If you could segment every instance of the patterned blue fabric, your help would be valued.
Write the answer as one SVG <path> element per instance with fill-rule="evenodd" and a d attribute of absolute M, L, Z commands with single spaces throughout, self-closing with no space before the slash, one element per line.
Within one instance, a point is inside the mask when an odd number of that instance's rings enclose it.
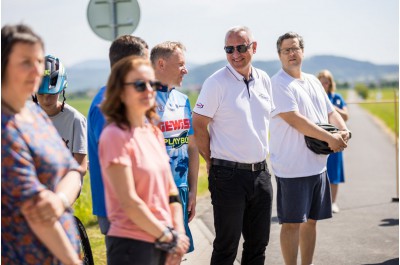
<path fill-rule="evenodd" d="M 31 120 L 18 118 L 14 115 L 7 114 L 2 112 L 1 117 L 1 143 L 2 147 L 1 156 L 2 167 L 1 182 L 1 246 L 2 264 L 60 264 L 47 248 L 36 236 L 30 228 L 26 220 L 21 213 L 21 208 L 24 202 L 32 199 L 40 192 L 46 188 L 54 192 L 57 185 L 69 170 L 78 170 L 79 166 L 67 148 L 48 117 L 41 108 L 32 102 L 27 102 L 25 115 L 29 115 Z M 72 212 L 66 211 L 58 219 L 78 254 L 79 250 L 78 236 Z"/>
<path fill-rule="evenodd" d="M 175 89 L 169 91 L 165 88 L 162 90 L 157 92 L 156 100 L 157 104 L 157 112 L 161 119 L 158 125 L 164 135 L 167 152 L 170 158 L 170 164 L 172 173 L 177 187 L 188 187 L 188 136 L 193 135 L 192 118 L 190 103 L 188 97 Z"/>

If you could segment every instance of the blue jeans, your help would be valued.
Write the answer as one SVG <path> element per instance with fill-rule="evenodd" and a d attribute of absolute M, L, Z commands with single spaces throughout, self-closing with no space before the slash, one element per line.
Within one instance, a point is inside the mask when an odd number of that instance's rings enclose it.
<path fill-rule="evenodd" d="M 213 205 L 214 221 L 214 225 L 216 233 L 216 237 L 213 243 L 213 251 L 210 264 L 215 265 L 233 264 L 235 259 L 241 234 L 243 234 L 244 242 L 241 264 L 256 264 L 263 265 L 265 260 L 265 251 L 269 241 L 272 207 L 273 193 L 270 173 L 266 170 L 255 171 L 251 171 L 234 168 L 212 165 L 210 169 L 209 178 L 209 188 Z"/>

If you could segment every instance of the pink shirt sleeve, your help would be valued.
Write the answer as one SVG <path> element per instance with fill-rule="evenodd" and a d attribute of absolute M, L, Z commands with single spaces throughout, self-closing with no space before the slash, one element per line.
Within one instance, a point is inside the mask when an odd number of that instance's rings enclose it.
<path fill-rule="evenodd" d="M 99 144 L 99 155 L 101 166 L 104 169 L 108 168 L 112 164 L 118 164 L 126 166 L 132 166 L 131 156 L 130 158 L 131 151 L 128 144 L 127 139 L 127 132 L 112 124 L 106 127 L 101 134 Z"/>

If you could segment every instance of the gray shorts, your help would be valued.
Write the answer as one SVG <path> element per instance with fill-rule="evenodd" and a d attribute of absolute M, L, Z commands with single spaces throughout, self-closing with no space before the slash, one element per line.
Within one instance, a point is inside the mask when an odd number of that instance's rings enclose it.
<path fill-rule="evenodd" d="M 300 223 L 307 222 L 308 219 L 319 220 L 330 218 L 332 217 L 331 200 L 331 195 L 329 181 L 326 171 L 320 174 L 306 177 L 296 178 L 281 178 L 276 175 L 277 187 L 277 210 L 279 223 Z"/>

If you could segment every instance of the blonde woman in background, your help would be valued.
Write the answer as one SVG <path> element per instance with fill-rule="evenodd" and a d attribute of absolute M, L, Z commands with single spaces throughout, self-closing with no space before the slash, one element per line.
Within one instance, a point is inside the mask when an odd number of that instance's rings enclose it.
<path fill-rule="evenodd" d="M 330 182 L 332 198 L 332 212 L 337 214 L 340 210 L 336 202 L 338 190 L 339 183 L 344 183 L 345 178 L 344 174 L 343 157 L 343 152 L 337 152 L 329 155 L 327 163 L 327 167 L 328 175 Z M 346 103 L 341 95 L 335 92 L 336 90 L 336 85 L 333 76 L 330 71 L 326 70 L 322 70 L 317 76 L 324 88 L 331 102 L 344 121 L 347 121 L 349 117 L 348 111 Z"/>

